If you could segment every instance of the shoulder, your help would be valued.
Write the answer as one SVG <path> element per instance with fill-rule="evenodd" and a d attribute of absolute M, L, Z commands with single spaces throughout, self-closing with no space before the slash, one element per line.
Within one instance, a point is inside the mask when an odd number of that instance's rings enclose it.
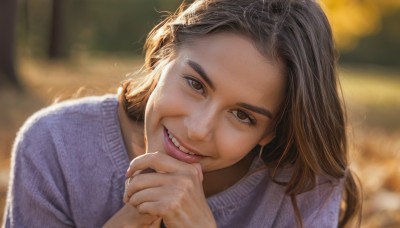
<path fill-rule="evenodd" d="M 129 163 L 123 149 L 119 132 L 118 120 L 116 115 L 118 103 L 116 97 L 107 95 L 99 97 L 87 97 L 58 103 L 42 109 L 30 117 L 21 129 L 14 144 L 11 163 L 10 188 L 13 194 L 19 197 L 10 197 L 9 202 L 10 213 L 18 219 L 22 213 L 27 225 L 33 217 L 38 216 L 42 218 L 48 216 L 47 220 L 57 219 L 69 222 L 73 217 L 76 223 L 87 224 L 89 215 L 92 219 L 94 214 L 100 215 L 114 210 L 120 205 L 120 197 L 123 192 L 124 170 Z M 96 200 L 96 204 L 81 204 L 86 200 L 93 196 L 101 200 Z M 33 205 L 37 205 L 36 210 L 31 211 Z M 109 145 L 115 145 L 116 149 Z M 71 211 L 80 212 L 76 214 Z"/>
<path fill-rule="evenodd" d="M 51 105 L 40 110 L 33 115 L 28 119 L 27 123 L 35 123 L 36 121 L 51 120 L 55 120 L 59 118 L 66 118 L 72 114 L 78 114 L 88 116 L 96 116 L 102 113 L 102 109 L 108 106 L 117 106 L 117 99 L 115 95 L 105 95 L 103 96 L 98 96 L 86 97 L 75 99 L 68 100 L 58 103 Z"/>
<path fill-rule="evenodd" d="M 93 118 L 100 117 L 107 111 L 112 111 L 116 112 L 116 108 L 118 104 L 117 99 L 115 95 L 107 95 L 103 96 L 99 96 L 87 97 L 65 101 L 51 105 L 40 110 L 35 113 L 30 117 L 29 117 L 20 130 L 20 134 L 22 133 L 31 131 L 33 129 L 42 128 L 46 126 L 50 126 L 55 127 L 55 125 L 67 125 L 73 122 L 79 121 L 83 124 L 85 119 L 89 119 Z"/>
<path fill-rule="evenodd" d="M 107 167 L 116 163 L 112 159 L 114 154 L 124 157 L 124 150 L 120 136 L 117 112 L 118 102 L 115 96 L 108 96 L 88 97 L 61 102 L 42 109 L 29 118 L 20 130 L 16 137 L 12 151 L 12 163 L 17 171 L 28 163 L 39 169 L 57 171 L 62 170 L 67 175 L 76 176 L 75 172 L 84 170 L 88 171 L 97 165 Z M 126 164 L 120 161 L 116 166 L 120 163 Z M 80 164 L 78 169 L 76 164 Z"/>
<path fill-rule="evenodd" d="M 27 120 L 20 129 L 14 143 L 14 150 L 25 150 L 29 148 L 36 147 L 40 149 L 40 151 L 48 149 L 54 149 L 59 146 L 71 142 L 75 142 L 69 144 L 73 145 L 87 137 L 101 130 L 104 121 L 111 121 L 108 119 L 116 119 L 112 121 L 117 122 L 117 117 L 116 113 L 118 102 L 115 94 L 95 97 L 88 97 L 65 101 L 49 106 L 40 110 L 27 119 Z M 29 149 L 31 155 L 35 150 Z"/>
<path fill-rule="evenodd" d="M 307 226 L 318 227 L 336 227 L 338 223 L 340 208 L 340 204 L 342 196 L 343 186 L 343 180 L 330 177 L 322 176 L 316 176 L 316 185 L 311 191 L 305 192 L 301 194 L 296 197 L 298 202 L 299 208 L 301 212 L 304 222 Z"/>
<path fill-rule="evenodd" d="M 321 175 L 322 176 L 316 176 L 315 181 L 315 186 L 309 190 L 295 196 L 296 203 L 302 218 L 304 227 L 337 227 L 339 217 L 340 205 L 343 187 L 342 179 L 335 178 Z M 296 222 L 295 219 L 295 214 L 293 208 L 294 205 L 290 196 L 285 194 L 284 198 L 281 202 L 280 209 L 276 216 L 275 224 L 285 224 L 288 226 L 295 226 Z M 283 182 L 288 182 L 291 178 L 294 171 L 290 168 L 286 169 L 278 170 L 275 176 L 275 180 Z M 290 214 L 292 219 L 287 219 Z M 286 187 L 286 185 L 281 187 Z M 282 192 L 278 194 L 284 193 Z"/>
<path fill-rule="evenodd" d="M 299 199 L 305 201 L 309 201 L 309 198 L 318 199 L 319 203 L 323 203 L 325 201 L 329 201 L 333 203 L 334 204 L 339 203 L 339 202 L 341 198 L 341 193 L 343 185 L 343 180 L 341 179 L 331 177 L 327 176 L 316 176 L 316 184 L 314 188 L 309 191 L 303 193 L 299 195 Z"/>

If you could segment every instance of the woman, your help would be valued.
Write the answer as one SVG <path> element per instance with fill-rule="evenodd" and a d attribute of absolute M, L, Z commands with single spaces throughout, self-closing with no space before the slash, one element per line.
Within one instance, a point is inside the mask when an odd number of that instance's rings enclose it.
<path fill-rule="evenodd" d="M 117 101 L 116 96 L 93 97 L 62 103 L 42 111 L 30 118 L 19 134 L 13 154 L 12 174 L 5 217 L 6 226 L 93 227 L 293 227 L 334 227 L 346 225 L 357 213 L 360 205 L 357 186 L 348 167 L 344 112 L 337 90 L 336 62 L 330 27 L 321 8 L 313 0 L 197 0 L 187 7 L 183 6 L 153 29 L 147 38 L 145 64 L 146 76 L 139 85 L 132 80 L 124 82 Z"/>

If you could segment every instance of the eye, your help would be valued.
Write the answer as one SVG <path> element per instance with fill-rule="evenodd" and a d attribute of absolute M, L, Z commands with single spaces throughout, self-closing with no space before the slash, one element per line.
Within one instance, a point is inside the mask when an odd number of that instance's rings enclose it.
<path fill-rule="evenodd" d="M 203 84 L 199 81 L 191 77 L 186 77 L 188 76 L 184 77 L 187 82 L 188 85 L 194 90 L 198 93 L 200 94 L 204 94 L 205 92 L 205 90 Z"/>
<path fill-rule="evenodd" d="M 234 110 L 230 112 L 235 116 L 235 117 L 237 120 L 241 122 L 249 125 L 253 125 L 256 124 L 256 119 L 252 116 L 246 112 L 241 110 Z"/>

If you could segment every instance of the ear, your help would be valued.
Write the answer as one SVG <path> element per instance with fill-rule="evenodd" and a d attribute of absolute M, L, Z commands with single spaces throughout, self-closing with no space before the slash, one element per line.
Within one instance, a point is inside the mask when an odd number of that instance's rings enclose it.
<path fill-rule="evenodd" d="M 264 146 L 268 144 L 268 143 L 272 141 L 272 140 L 275 136 L 274 132 L 270 132 L 261 139 L 258 144 L 262 146 Z"/>

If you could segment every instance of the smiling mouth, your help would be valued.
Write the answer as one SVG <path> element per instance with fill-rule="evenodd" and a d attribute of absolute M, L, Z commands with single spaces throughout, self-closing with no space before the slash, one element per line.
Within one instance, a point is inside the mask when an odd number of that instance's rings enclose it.
<path fill-rule="evenodd" d="M 188 150 L 188 149 L 181 145 L 180 144 L 176 138 L 167 130 L 168 137 L 170 138 L 173 143 L 178 149 L 184 153 L 191 155 L 198 155 L 194 153 Z"/>

